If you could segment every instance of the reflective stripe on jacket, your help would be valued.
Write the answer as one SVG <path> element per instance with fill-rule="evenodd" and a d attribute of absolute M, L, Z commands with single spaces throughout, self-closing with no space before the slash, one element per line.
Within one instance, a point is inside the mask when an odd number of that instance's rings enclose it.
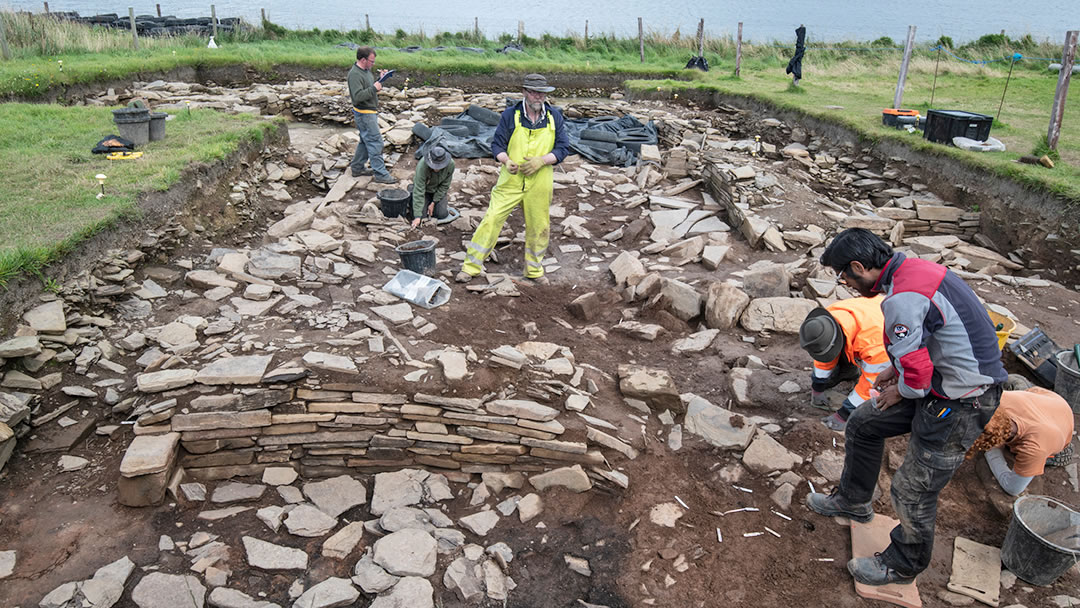
<path fill-rule="evenodd" d="M 859 367 L 861 372 L 859 380 L 848 398 L 856 406 L 870 398 L 869 391 L 878 374 L 891 366 L 883 339 L 884 317 L 881 308 L 883 299 L 881 295 L 871 298 L 852 298 L 839 301 L 826 308 L 840 326 L 845 336 L 844 354 L 849 362 Z M 830 362 L 814 362 L 816 377 L 828 377 L 838 364 L 839 359 Z M 820 376 L 818 370 L 831 372 Z"/>

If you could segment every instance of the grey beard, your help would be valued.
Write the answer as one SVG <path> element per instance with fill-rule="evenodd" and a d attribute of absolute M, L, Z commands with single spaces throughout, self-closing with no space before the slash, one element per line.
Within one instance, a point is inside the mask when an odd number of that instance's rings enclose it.
<path fill-rule="evenodd" d="M 539 114 L 543 109 L 543 102 L 527 102 L 527 105 L 530 111 L 535 114 Z"/>

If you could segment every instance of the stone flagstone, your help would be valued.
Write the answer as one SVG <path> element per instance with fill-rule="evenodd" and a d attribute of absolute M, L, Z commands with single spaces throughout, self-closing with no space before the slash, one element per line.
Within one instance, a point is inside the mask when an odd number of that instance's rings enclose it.
<path fill-rule="evenodd" d="M 62 301 L 58 299 L 38 306 L 25 313 L 23 318 L 35 331 L 52 334 L 61 334 L 65 332 L 67 328 Z"/>
<path fill-rule="evenodd" d="M 430 582 L 424 578 L 414 577 L 404 577 L 389 592 L 376 598 L 369 608 L 433 608 L 433 588 Z"/>
<path fill-rule="evenodd" d="M 0 358 L 8 359 L 29 356 L 35 356 L 41 353 L 42 349 L 39 337 L 35 336 L 21 336 L 10 339 L 0 343 Z"/>
<path fill-rule="evenodd" d="M 277 604 L 265 601 L 257 600 L 246 594 L 240 591 L 223 587 L 217 587 L 212 590 L 208 598 L 209 604 L 215 608 L 282 608 Z"/>
<path fill-rule="evenodd" d="M 244 545 L 248 563 L 250 566 L 268 570 L 303 570 L 307 568 L 308 557 L 305 551 L 277 545 L 248 536 L 244 536 L 242 540 Z"/>
<path fill-rule="evenodd" d="M 399 578 L 388 573 L 380 566 L 373 561 L 371 548 L 369 547 L 362 558 L 355 564 L 352 580 L 357 584 L 367 593 L 379 593 L 388 589 L 398 582 Z"/>
<path fill-rule="evenodd" d="M 141 608 L 203 608 L 205 600 L 206 589 L 198 579 L 193 576 L 168 574 L 160 572 L 154 572 L 147 575 L 137 584 L 132 592 L 132 600 Z"/>
<path fill-rule="evenodd" d="M 434 574 L 436 565 L 437 544 L 434 538 L 426 531 L 414 529 L 406 529 L 388 535 L 375 542 L 373 561 L 383 567 L 388 573 L 399 576 L 419 576 L 426 577 Z"/>
<path fill-rule="evenodd" d="M 195 378 L 196 382 L 208 385 L 237 384 L 258 384 L 261 380 L 272 359 L 272 355 L 253 355 L 239 357 L 221 358 L 211 363 L 198 372 Z"/>
<path fill-rule="evenodd" d="M 352 552 L 359 543 L 362 538 L 364 530 L 364 522 L 353 522 L 348 524 L 332 536 L 325 541 L 322 547 L 322 555 L 332 558 L 339 559 L 344 559 Z"/>
<path fill-rule="evenodd" d="M 530 484 L 540 492 L 553 487 L 565 487 L 570 490 L 578 493 L 586 491 L 592 488 L 592 482 L 579 464 L 571 467 L 563 467 L 544 473 L 534 475 L 529 478 Z"/>
<path fill-rule="evenodd" d="M 331 608 L 353 605 L 359 597 L 359 593 L 348 579 L 331 577 L 306 590 L 293 604 L 291 608 Z"/>
<path fill-rule="evenodd" d="M 181 433 L 174 433 L 159 435 L 141 435 L 134 438 L 126 451 L 120 466 L 121 476 L 132 477 L 157 473 L 164 471 L 169 467 L 176 455 Z"/>
<path fill-rule="evenodd" d="M 789 470 L 803 462 L 802 457 L 789 451 L 781 444 L 767 434 L 761 433 L 754 440 L 743 454 L 743 464 L 753 471 L 760 474 L 767 474 L 773 471 L 782 471 Z"/>
<path fill-rule="evenodd" d="M 430 472 L 416 469 L 404 469 L 399 471 L 379 473 L 375 476 L 375 481 L 370 508 L 372 515 L 380 516 L 389 510 L 394 508 L 419 504 L 424 496 L 424 481 L 429 478 Z"/>
<path fill-rule="evenodd" d="M 304 484 L 303 492 L 323 513 L 335 518 L 355 506 L 361 505 L 367 502 L 365 486 L 359 481 L 347 475 L 343 475 L 321 481 Z"/>
<path fill-rule="evenodd" d="M 756 431 L 756 426 L 741 416 L 719 407 L 700 397 L 694 395 L 689 401 L 684 423 L 687 432 L 698 436 L 714 446 L 726 449 L 743 450 L 749 445 Z M 738 422 L 732 422 L 736 417 Z"/>
<path fill-rule="evenodd" d="M 338 524 L 337 519 L 326 514 L 314 506 L 306 504 L 301 504 L 290 511 L 284 522 L 289 532 L 294 535 L 306 537 L 317 537 L 324 536 Z"/>
<path fill-rule="evenodd" d="M 460 518 L 459 524 L 471 532 L 480 536 L 486 536 L 488 532 L 496 526 L 500 519 L 499 513 L 491 510 L 480 512 Z"/>
<path fill-rule="evenodd" d="M 218 504 L 226 504 L 258 499 L 262 496 L 266 489 L 266 486 L 259 484 L 249 484 L 237 482 L 231 482 L 220 486 L 215 489 L 211 497 L 211 502 Z"/>
<path fill-rule="evenodd" d="M 303 363 L 309 367 L 334 372 L 340 372 L 354 374 L 358 373 L 355 363 L 350 358 L 333 354 L 313 351 L 303 355 Z"/>
<path fill-rule="evenodd" d="M 197 371 L 188 369 L 171 369 L 161 371 L 139 374 L 135 377 L 137 388 L 140 392 L 153 393 L 183 387 L 194 383 Z"/>

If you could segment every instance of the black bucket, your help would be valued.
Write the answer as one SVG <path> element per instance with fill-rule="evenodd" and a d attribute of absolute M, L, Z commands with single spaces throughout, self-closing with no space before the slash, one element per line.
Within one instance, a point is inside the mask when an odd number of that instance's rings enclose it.
<path fill-rule="evenodd" d="M 156 141 L 163 140 L 165 137 L 166 121 L 168 114 L 164 112 L 155 112 L 150 113 L 149 136 L 149 141 Z"/>
<path fill-rule="evenodd" d="M 1080 562 L 1080 549 L 1072 548 L 1072 540 L 1058 538 L 1073 534 L 1080 525 L 1080 514 L 1061 502 L 1049 497 L 1036 495 L 1026 495 L 1016 500 L 1013 507 L 1013 516 L 1001 549 L 1001 560 L 1008 569 L 1019 578 L 1034 585 L 1045 586 L 1052 584 L 1071 567 Z M 1069 542 L 1071 546 L 1062 546 L 1057 542 Z"/>
<path fill-rule="evenodd" d="M 435 248 L 436 242 L 432 240 L 419 240 L 402 244 L 394 250 L 399 254 L 403 267 L 418 274 L 427 274 L 427 272 L 435 267 Z"/>
<path fill-rule="evenodd" d="M 114 122 L 117 126 L 120 136 L 131 141 L 136 145 L 145 145 L 150 139 L 149 134 L 151 117 L 148 108 L 136 108 L 113 109 Z"/>
<path fill-rule="evenodd" d="M 395 188 L 382 190 L 377 193 L 383 215 L 388 218 L 401 217 L 405 216 L 411 197 L 410 193 L 404 190 Z"/>

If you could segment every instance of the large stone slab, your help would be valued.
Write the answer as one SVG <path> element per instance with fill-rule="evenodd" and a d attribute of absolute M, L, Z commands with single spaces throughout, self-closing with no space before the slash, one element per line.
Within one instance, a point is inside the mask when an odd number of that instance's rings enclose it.
<path fill-rule="evenodd" d="M 58 299 L 38 306 L 23 314 L 23 319 L 37 332 L 49 334 L 63 334 L 67 328 L 62 300 Z"/>
<path fill-rule="evenodd" d="M 10 339 L 0 343 L 0 358 L 5 359 L 36 356 L 42 352 L 42 346 L 38 336 L 35 335 L 31 336 L 21 336 Z"/>
<path fill-rule="evenodd" d="M 301 257 L 284 254 L 271 251 L 265 248 L 261 248 L 251 253 L 247 267 L 250 274 L 258 278 L 276 281 L 285 278 L 299 277 L 301 273 Z"/>
<path fill-rule="evenodd" d="M 159 572 L 154 572 L 145 576 L 135 587 L 132 592 L 132 599 L 139 608 L 203 608 L 206 594 L 206 589 L 197 577 L 186 575 L 176 575 Z"/>
<path fill-rule="evenodd" d="M 331 517 L 338 517 L 347 510 L 366 503 L 366 488 L 361 482 L 347 475 L 343 475 L 322 481 L 305 484 L 302 489 L 304 494 L 324 513 Z"/>
<path fill-rule="evenodd" d="M 592 488 L 592 482 L 580 465 L 574 465 L 570 467 L 563 467 L 544 473 L 531 476 L 528 481 L 537 491 L 543 491 L 555 487 L 564 487 L 574 492 L 583 492 Z"/>
<path fill-rule="evenodd" d="M 236 384 L 256 384 L 260 383 L 265 372 L 272 360 L 272 355 L 251 355 L 237 357 L 221 358 L 211 363 L 198 372 L 195 378 L 196 382 L 209 385 Z"/>
<path fill-rule="evenodd" d="M 558 415 L 559 411 L 533 401 L 517 399 L 502 399 L 489 402 L 485 406 L 488 411 L 494 414 L 502 416 L 511 416 L 524 419 L 543 422 L 552 420 Z"/>
<path fill-rule="evenodd" d="M 315 506 L 304 504 L 300 504 L 290 511 L 284 522 L 289 532 L 295 535 L 305 537 L 320 537 L 325 535 L 337 525 L 337 519 L 326 514 Z"/>
<path fill-rule="evenodd" d="M 815 301 L 801 298 L 777 297 L 753 299 L 741 316 L 740 323 L 746 330 L 754 332 L 769 331 L 797 334 L 808 313 L 818 306 Z"/>
<path fill-rule="evenodd" d="M 724 449 L 743 450 L 749 445 L 756 432 L 756 426 L 740 415 L 715 405 L 700 397 L 694 396 L 689 401 L 684 422 L 685 431 L 700 437 L 710 444 Z"/>
<path fill-rule="evenodd" d="M 140 374 L 136 375 L 136 384 L 138 391 L 146 393 L 154 393 L 183 387 L 194 383 L 197 371 L 189 369 L 170 369 L 161 371 Z"/>
<path fill-rule="evenodd" d="M 242 539 L 247 557 L 248 564 L 253 567 L 269 570 L 306 570 L 308 558 L 307 554 L 304 550 L 276 545 L 250 536 L 244 536 Z"/>
<path fill-rule="evenodd" d="M 392 533 L 378 540 L 374 545 L 373 561 L 389 573 L 398 576 L 414 576 L 427 577 L 433 575 L 435 571 L 437 554 L 437 543 L 433 536 L 426 531 L 415 529 L 407 529 Z"/>
<path fill-rule="evenodd" d="M 293 603 L 292 608 L 332 608 L 354 605 L 360 594 L 348 579 L 336 577 L 331 577 L 309 588 Z"/>
<path fill-rule="evenodd" d="M 272 416 L 270 410 L 251 410 L 253 411 L 215 412 L 199 412 L 188 414 L 176 414 L 171 419 L 172 431 L 199 431 L 219 429 L 244 429 L 265 427 L 271 425 Z"/>
<path fill-rule="evenodd" d="M 211 497 L 211 502 L 218 504 L 226 504 L 255 500 L 261 497 L 265 491 L 267 486 L 259 484 L 250 484 L 238 482 L 230 482 L 217 487 L 214 491 Z"/>
<path fill-rule="evenodd" d="M 343 559 L 349 556 L 359 543 L 362 538 L 364 530 L 364 522 L 353 522 L 348 524 L 325 541 L 321 551 L 323 556 L 338 559 Z"/>
<path fill-rule="evenodd" d="M 703 298 L 693 286 L 676 280 L 664 278 L 661 282 L 661 296 L 667 300 L 667 307 L 675 316 L 685 321 L 689 320 L 700 315 L 702 310 Z"/>
<path fill-rule="evenodd" d="M 240 591 L 223 587 L 217 587 L 212 590 L 208 598 L 209 604 L 215 608 L 281 608 L 279 605 L 274 603 L 255 599 L 248 595 Z"/>
<path fill-rule="evenodd" d="M 369 508 L 373 515 L 380 516 L 391 509 L 419 504 L 424 497 L 424 481 L 429 477 L 430 473 L 426 471 L 415 469 L 404 469 L 399 471 L 379 473 L 375 476 L 375 483 Z"/>
<path fill-rule="evenodd" d="M 303 355 L 303 361 L 305 365 L 312 368 L 335 372 L 354 374 L 358 373 L 355 363 L 348 357 L 327 353 L 313 351 Z"/>
<path fill-rule="evenodd" d="M 791 452 L 781 444 L 767 434 L 761 432 L 753 441 L 743 454 L 743 464 L 753 471 L 760 474 L 766 474 L 776 471 L 784 471 L 792 469 L 794 466 L 802 464 L 804 458 Z"/>
<path fill-rule="evenodd" d="M 144 435 L 136 436 L 128 447 L 120 466 L 121 475 L 125 477 L 132 477 L 162 472 L 169 468 L 177 455 L 177 449 L 180 439 L 180 433 L 173 432 L 160 435 Z"/>
<path fill-rule="evenodd" d="M 373 561 L 370 546 L 354 567 L 352 581 L 357 584 L 367 593 L 379 593 L 388 589 L 398 582 L 399 578 L 388 573 Z"/>
<path fill-rule="evenodd" d="M 389 592 L 376 598 L 368 608 L 434 608 L 433 593 L 433 588 L 430 582 L 424 578 L 416 577 L 404 577 Z"/>
<path fill-rule="evenodd" d="M 625 397 L 639 399 L 646 402 L 652 410 L 661 411 L 668 409 L 677 412 L 681 412 L 685 409 L 675 385 L 673 378 L 666 370 L 655 369 L 634 365 L 620 365 L 618 369 L 619 383 L 619 389 Z"/>
<path fill-rule="evenodd" d="M 488 532 L 496 526 L 500 519 L 499 514 L 492 510 L 487 510 L 476 513 L 460 518 L 459 523 L 462 527 L 479 536 L 486 536 Z"/>

